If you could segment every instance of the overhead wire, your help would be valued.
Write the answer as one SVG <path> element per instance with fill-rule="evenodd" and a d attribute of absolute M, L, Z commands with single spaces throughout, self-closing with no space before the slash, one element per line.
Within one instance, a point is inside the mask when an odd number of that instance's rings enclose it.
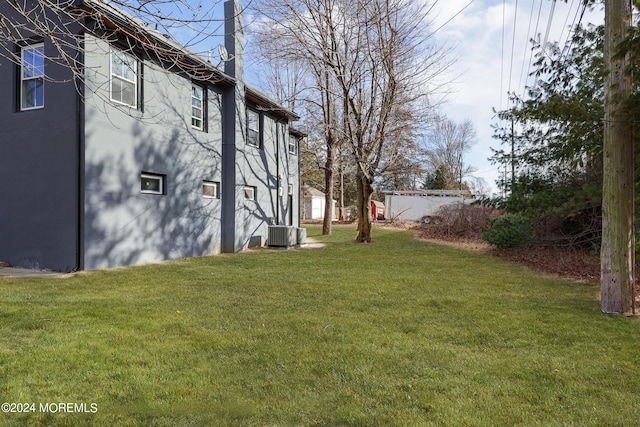
<path fill-rule="evenodd" d="M 555 10 L 556 0 L 552 0 L 551 10 L 550 11 L 548 19 L 547 28 L 545 34 L 544 40 L 541 46 L 541 48 L 542 52 L 546 52 L 547 45 Z M 536 89 L 538 83 L 537 79 L 534 79 L 533 89 L 535 90 L 535 87 Z"/>
<path fill-rule="evenodd" d="M 508 93 L 512 92 L 511 91 L 513 65 L 515 54 L 515 50 L 516 30 L 517 26 L 518 6 L 518 0 L 515 0 L 514 22 L 513 26 L 512 45 L 510 66 L 508 86 Z M 510 102 L 510 98 L 508 94 L 507 105 L 508 109 Z"/>
<path fill-rule="evenodd" d="M 542 47 L 543 51 L 547 49 L 546 48 L 548 41 L 549 36 L 554 15 L 556 3 L 556 0 L 552 0 L 551 10 L 550 10 L 544 41 Z"/>
<path fill-rule="evenodd" d="M 580 26 L 586 14 L 588 6 L 586 1 L 564 0 L 568 7 L 564 20 L 560 21 L 560 14 L 564 15 L 564 9 L 556 7 L 557 0 L 552 0 L 548 11 L 546 28 L 543 34 L 538 33 L 543 17 L 543 5 L 546 0 L 540 0 L 536 17 L 535 6 L 535 0 L 532 0 L 528 26 L 526 33 L 526 45 L 537 43 L 531 46 L 529 55 L 522 53 L 523 61 L 520 75 L 515 87 L 512 87 L 513 69 L 516 58 L 516 52 L 515 48 L 518 13 L 518 0 L 514 1 L 515 5 L 511 54 L 507 59 L 507 35 L 506 31 L 507 11 L 506 0 L 503 1 L 501 53 L 500 90 L 500 110 L 503 111 L 504 94 L 503 89 L 507 80 L 505 74 L 506 61 L 510 60 L 510 66 L 508 80 L 507 109 L 513 100 L 508 96 L 512 93 L 522 93 L 522 99 L 526 98 L 527 90 L 535 90 L 540 81 L 535 76 L 536 72 L 532 71 L 534 64 L 534 55 L 539 48 L 539 54 L 549 57 L 556 55 L 560 61 L 568 60 L 575 41 L 574 35 L 578 26 Z M 556 34 L 553 30 L 560 22 L 564 22 L 557 40 L 558 47 L 562 49 L 558 52 L 549 49 L 550 38 Z M 534 16 L 536 20 L 534 32 L 531 33 Z M 535 79 L 530 85 L 530 77 Z M 527 73 L 524 74 L 525 65 Z"/>
<path fill-rule="evenodd" d="M 577 26 L 581 25 L 585 13 L 587 8 L 587 5 L 585 1 L 581 2 L 582 7 L 582 11 L 580 13 L 580 3 L 573 20 L 571 27 L 574 33 L 577 27 Z M 564 54 L 565 58 L 563 59 L 567 60 L 574 43 L 574 38 L 569 35 L 568 39 L 569 45 L 567 46 L 565 42 Z M 579 12 L 580 16 L 576 24 L 576 19 Z"/>
<path fill-rule="evenodd" d="M 572 0 L 568 10 L 566 20 L 565 18 L 564 24 L 561 30 L 560 37 L 559 35 L 558 42 L 560 42 L 561 41 L 565 31 L 567 29 L 567 25 L 569 21 L 569 17 L 571 16 L 571 11 L 575 3 L 575 0 Z M 569 40 L 570 36 L 570 31 L 567 37 L 567 41 Z M 566 43 L 565 41 L 565 45 L 566 47 Z M 578 10 L 577 8 L 576 11 Z"/>
<path fill-rule="evenodd" d="M 506 11 L 506 0 L 503 0 L 503 5 L 502 28 L 501 52 L 501 60 L 500 83 L 500 109 L 501 111 L 503 106 L 502 103 L 503 94 L 504 72 L 504 64 L 505 58 L 504 54 L 505 46 L 505 33 Z"/>
<path fill-rule="evenodd" d="M 533 21 L 535 6 L 535 1 L 531 1 L 531 9 L 529 17 L 529 23 L 526 34 L 525 46 L 527 46 L 530 40 L 529 35 L 531 31 L 531 26 Z M 522 63 L 522 65 L 519 79 L 518 81 L 520 85 L 524 76 L 524 71 L 526 63 L 527 63 L 526 58 L 526 53 L 525 55 L 525 59 Z M 534 33 L 534 37 L 537 31 L 542 4 L 542 0 L 540 0 L 540 9 L 538 13 L 538 20 L 536 24 L 536 28 Z M 528 78 L 525 78 L 524 84 L 524 88 L 526 91 L 526 85 Z M 532 57 L 532 51 L 531 51 L 529 63 L 529 68 L 531 63 Z M 528 74 L 528 68 L 527 71 Z"/>
<path fill-rule="evenodd" d="M 437 28 L 431 33 L 429 37 L 435 36 L 435 32 L 436 33 L 448 24 L 470 6 L 475 2 L 475 0 L 471 0 L 461 9 L 455 14 Z"/>

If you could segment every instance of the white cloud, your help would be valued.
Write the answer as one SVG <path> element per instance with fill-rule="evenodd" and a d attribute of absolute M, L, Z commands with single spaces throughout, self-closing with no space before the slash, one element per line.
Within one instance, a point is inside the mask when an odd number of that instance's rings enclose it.
<path fill-rule="evenodd" d="M 444 113 L 455 121 L 470 119 L 477 130 L 477 143 L 465 161 L 480 171 L 475 175 L 483 178 L 496 190 L 495 182 L 500 176 L 501 171 L 487 160 L 491 153 L 490 147 L 499 148 L 499 141 L 492 138 L 493 132 L 491 125 L 495 123 L 492 110 L 507 108 L 507 91 L 515 91 L 520 94 L 524 93 L 524 84 L 529 67 L 531 45 L 528 41 L 537 34 L 544 40 L 553 2 L 545 0 L 524 3 L 520 2 L 516 10 L 515 0 L 503 2 L 499 0 L 476 0 L 459 14 L 462 9 L 469 4 L 469 0 L 441 0 L 436 2 L 434 10 L 437 15 L 433 24 L 434 29 L 444 25 L 435 35 L 439 43 L 455 43 L 458 61 L 451 75 L 455 80 L 451 88 L 453 93 L 449 98 L 449 103 L 443 106 Z M 548 40 L 565 42 L 569 32 L 567 28 L 575 19 L 579 2 L 567 3 L 556 1 Z M 602 12 L 598 10 L 593 13 L 587 12 L 583 22 L 602 23 Z"/>

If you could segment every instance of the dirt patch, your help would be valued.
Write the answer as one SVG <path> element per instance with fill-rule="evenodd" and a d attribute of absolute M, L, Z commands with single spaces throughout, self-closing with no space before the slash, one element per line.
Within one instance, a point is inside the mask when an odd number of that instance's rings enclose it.
<path fill-rule="evenodd" d="M 478 236 L 458 236 L 442 233 L 442 227 L 422 224 L 402 225 L 402 228 L 414 230 L 419 238 L 464 249 L 484 252 L 500 258 L 515 262 L 540 273 L 550 274 L 580 280 L 598 282 L 600 275 L 600 259 L 585 251 L 561 247 L 540 247 L 505 249 L 499 250 L 485 242 Z"/>
<path fill-rule="evenodd" d="M 495 256 L 515 262 L 525 266 L 535 271 L 574 279 L 594 282 L 598 282 L 600 277 L 600 262 L 599 257 L 593 256 L 587 252 L 569 248 L 557 248 L 533 247 L 531 248 L 518 248 L 498 250 L 493 248 L 490 252 Z"/>

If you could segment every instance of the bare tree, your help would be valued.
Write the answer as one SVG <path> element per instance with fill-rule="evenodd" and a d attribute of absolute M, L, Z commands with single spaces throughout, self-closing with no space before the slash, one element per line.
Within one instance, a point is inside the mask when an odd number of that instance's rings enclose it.
<path fill-rule="evenodd" d="M 70 79 L 76 79 L 79 88 L 84 82 L 84 68 L 81 60 L 83 53 L 82 37 L 85 32 L 97 34 L 110 41 L 120 40 L 129 44 L 129 48 L 141 49 L 145 54 L 172 69 L 183 73 L 194 79 L 211 80 L 214 76 L 205 70 L 212 68 L 205 58 L 210 55 L 210 39 L 221 36 L 224 19 L 217 8 L 221 1 L 190 0 L 67 0 L 18 0 L 0 2 L 0 55 L 19 65 L 23 64 L 22 59 L 15 46 L 38 38 L 47 39 L 54 48 L 55 53 L 47 55 L 46 60 L 67 68 L 70 72 Z M 141 28 L 145 31 L 132 31 L 131 28 Z"/>
<path fill-rule="evenodd" d="M 450 65 L 446 50 L 432 44 L 428 29 L 429 5 L 408 0 L 314 0 L 260 0 L 256 5 L 278 37 L 286 39 L 284 52 L 307 61 L 315 76 L 315 87 L 320 94 L 317 103 L 323 107 L 325 123 L 327 156 L 326 173 L 333 174 L 335 147 L 340 143 L 348 144 L 356 169 L 358 228 L 357 242 L 369 242 L 371 238 L 370 200 L 375 179 L 386 169 L 391 170 L 402 152 L 397 147 L 407 142 L 410 126 L 416 126 L 422 103 L 417 102 L 434 92 L 438 76 Z M 327 188 L 332 181 L 327 180 Z"/>
<path fill-rule="evenodd" d="M 332 43 L 329 30 L 333 17 L 333 8 L 329 7 L 330 1 L 318 2 L 307 0 L 284 2 L 273 0 L 257 1 L 254 7 L 263 18 L 252 26 L 252 33 L 256 41 L 254 46 L 260 57 L 265 59 L 269 68 L 281 68 L 280 64 L 296 64 L 298 82 L 304 82 L 304 88 L 297 87 L 295 93 L 290 85 L 286 86 L 282 84 L 282 78 L 269 73 L 265 74 L 274 96 L 292 99 L 307 105 L 304 109 L 308 114 L 302 118 L 317 124 L 317 117 L 323 118 L 321 124 L 325 150 L 323 157 L 325 208 L 323 224 L 323 234 L 330 234 L 332 217 L 336 155 L 340 140 L 339 129 L 340 106 L 336 91 L 336 83 L 330 71 L 326 66 Z"/>
<path fill-rule="evenodd" d="M 443 189 L 463 189 L 465 177 L 472 173 L 474 169 L 464 163 L 464 155 L 469 152 L 475 141 L 476 133 L 471 121 L 467 120 L 461 123 L 457 123 L 445 117 L 440 117 L 435 123 L 432 129 L 428 132 L 425 143 L 426 156 L 429 168 L 435 173 L 439 173 L 442 180 Z"/>

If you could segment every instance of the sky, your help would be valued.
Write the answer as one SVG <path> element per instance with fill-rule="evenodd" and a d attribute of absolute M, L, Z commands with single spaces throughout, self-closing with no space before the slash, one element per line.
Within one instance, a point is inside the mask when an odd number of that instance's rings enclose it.
<path fill-rule="evenodd" d="M 484 179 L 492 194 L 498 192 L 496 181 L 502 178 L 503 171 L 496 165 L 492 165 L 488 159 L 492 154 L 491 148 L 500 148 L 500 141 L 494 139 L 491 125 L 497 123 L 494 111 L 508 108 L 508 92 L 515 92 L 523 96 L 526 86 L 533 82 L 528 73 L 535 71 L 532 64 L 530 39 L 534 37 L 544 41 L 565 43 L 570 34 L 570 29 L 580 16 L 582 0 L 420 0 L 429 2 L 433 7 L 433 21 L 431 25 L 436 43 L 452 47 L 456 62 L 449 72 L 447 101 L 441 107 L 442 113 L 455 122 L 472 121 L 477 135 L 476 142 L 465 158 L 465 163 L 475 169 L 473 176 Z M 585 11 L 582 23 L 603 24 L 604 13 L 600 4 L 594 9 Z M 206 46 L 200 45 L 198 50 L 204 52 L 212 48 L 215 62 L 217 55 L 217 44 L 223 43 L 223 39 L 209 39 Z M 247 80 L 254 86 L 260 88 L 259 78 L 251 73 L 251 58 L 247 57 Z M 216 7 L 222 17 L 222 0 L 217 0 Z M 245 25 L 252 20 L 251 16 L 245 16 Z M 243 5 L 248 5 L 248 0 L 240 0 Z"/>
<path fill-rule="evenodd" d="M 581 0 L 556 1 L 552 0 L 438 0 L 435 5 L 437 16 L 434 22 L 435 37 L 439 42 L 453 45 L 457 59 L 454 69 L 450 70 L 452 93 L 447 97 L 448 101 L 442 108 L 444 114 L 456 123 L 471 119 L 477 134 L 477 140 L 471 151 L 465 158 L 465 162 L 476 169 L 474 176 L 484 178 L 494 193 L 498 191 L 495 181 L 501 179 L 503 172 L 489 162 L 488 158 L 492 155 L 491 148 L 500 148 L 500 142 L 492 137 L 493 133 L 491 125 L 497 123 L 492 109 L 500 110 L 508 107 L 508 91 L 523 94 L 528 71 L 533 72 L 533 66 L 529 66 L 531 53 L 529 40 L 538 33 L 540 40 L 559 41 L 563 47 L 568 37 L 571 24 L 579 19 L 579 7 Z M 599 24 L 603 23 L 604 13 L 599 5 L 594 11 L 587 10 L 581 22 Z M 528 85 L 534 81 L 529 77 Z"/>

